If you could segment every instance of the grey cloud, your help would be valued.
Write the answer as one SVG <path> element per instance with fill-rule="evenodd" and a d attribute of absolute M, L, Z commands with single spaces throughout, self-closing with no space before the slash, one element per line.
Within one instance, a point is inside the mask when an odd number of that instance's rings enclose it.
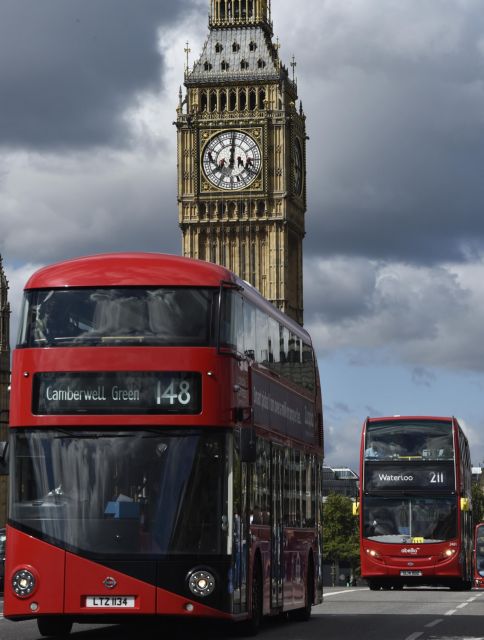
<path fill-rule="evenodd" d="M 194 4 L 195 0 L 172 2 L 155 0 L 3 0 L 0 12 L 0 83 L 2 90 L 0 113 L 0 145 L 13 147 L 46 148 L 86 147 L 94 145 L 126 145 L 129 139 L 123 116 L 126 110 L 143 92 L 161 90 L 162 60 L 157 48 L 158 27 L 169 24 Z"/>
<path fill-rule="evenodd" d="M 12 169 L 4 191 L 0 191 L 0 210 L 2 214 L 2 236 L 0 240 L 0 252 L 10 261 L 23 261 L 50 262 L 78 255 L 114 251 L 163 251 L 177 254 L 181 246 L 181 238 L 177 223 L 177 210 L 175 193 L 170 201 L 166 194 L 176 179 L 176 167 L 167 167 L 160 156 L 150 157 L 151 162 L 146 165 L 146 157 L 138 166 L 136 157 L 126 160 L 106 153 L 98 154 L 84 154 L 58 172 L 57 159 L 41 160 L 34 166 L 21 170 Z"/>
<path fill-rule="evenodd" d="M 421 386 L 430 387 L 434 382 L 436 378 L 435 374 L 427 368 L 419 366 L 415 366 L 412 370 L 411 374 L 412 380 L 416 385 Z"/>
<path fill-rule="evenodd" d="M 484 371 L 484 348 L 481 337 L 484 308 L 484 262 L 462 267 L 457 264 L 429 267 L 396 263 L 369 263 L 366 270 L 371 276 L 366 281 L 368 285 L 354 295 L 353 306 L 347 306 L 342 310 L 340 299 L 345 297 L 345 291 L 341 292 L 343 261 L 339 259 L 307 260 L 305 272 L 307 287 L 312 293 L 310 306 L 305 309 L 306 324 L 321 354 L 337 353 L 343 350 L 352 364 L 401 362 L 414 368 L 413 380 L 421 384 L 432 383 L 426 369 L 437 367 L 457 371 Z M 358 275 L 365 271 L 360 259 L 354 260 L 348 257 L 346 261 L 346 277 L 358 283 Z"/>
<path fill-rule="evenodd" d="M 305 253 L 330 255 L 347 254 L 382 259 L 410 260 L 424 264 L 436 264 L 443 260 L 465 260 L 484 244 L 484 185 L 481 168 L 484 163 L 484 122 L 482 118 L 484 58 L 484 16 L 481 2 L 430 1 L 410 0 L 405 2 L 370 0 L 358 3 L 318 2 L 309 0 L 301 17 L 292 25 L 283 10 L 290 2 L 284 0 L 275 19 L 287 27 L 282 47 L 297 52 L 299 89 L 308 118 L 308 176 L 309 202 Z M 316 42 L 318 47 L 304 46 L 307 42 Z M 307 14 L 315 17 L 308 23 Z"/>
<path fill-rule="evenodd" d="M 339 322 L 348 317 L 354 318 L 368 313 L 371 309 L 373 292 L 375 288 L 377 273 L 377 267 L 367 260 L 357 259 L 350 260 L 344 257 L 337 257 L 331 260 L 315 259 L 307 259 L 305 272 L 310 276 L 305 279 L 304 297 L 305 301 L 305 311 L 308 316 L 314 315 L 329 322 L 335 321 Z"/>

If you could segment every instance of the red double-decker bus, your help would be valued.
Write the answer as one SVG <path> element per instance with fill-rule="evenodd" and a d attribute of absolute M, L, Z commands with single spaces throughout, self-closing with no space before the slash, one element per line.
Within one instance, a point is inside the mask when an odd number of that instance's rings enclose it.
<path fill-rule="evenodd" d="M 206 262 L 159 254 L 112 254 L 81 258 L 46 267 L 33 275 L 26 286 L 19 338 L 13 357 L 10 415 L 10 496 L 4 613 L 11 621 L 37 617 L 40 634 L 58 636 L 68 634 L 73 622 L 107 622 L 131 619 L 135 616 L 202 616 L 243 622 L 254 634 L 262 616 L 290 612 L 295 618 L 308 619 L 313 604 L 321 601 L 320 470 L 323 443 L 321 398 L 317 368 L 309 334 L 227 269 Z"/>
<path fill-rule="evenodd" d="M 484 588 L 484 522 L 476 524 L 474 536 L 474 588 Z"/>
<path fill-rule="evenodd" d="M 468 442 L 456 419 L 449 417 L 397 417 L 368 418 L 364 424 L 361 442 L 360 506 L 361 574 L 368 582 L 371 589 L 399 589 L 406 585 L 444 585 L 454 589 L 470 589 L 472 584 L 471 462 Z"/>

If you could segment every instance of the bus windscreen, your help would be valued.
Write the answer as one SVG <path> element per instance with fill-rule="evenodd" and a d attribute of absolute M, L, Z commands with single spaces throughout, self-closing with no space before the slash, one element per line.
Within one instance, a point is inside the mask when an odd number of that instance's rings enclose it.
<path fill-rule="evenodd" d="M 364 537 L 370 540 L 387 543 L 400 543 L 407 544 L 417 540 L 420 544 L 441 542 L 455 538 L 457 534 L 457 499 L 453 497 L 437 497 L 433 498 L 413 497 L 385 497 L 367 496 L 365 500 L 363 519 Z"/>
<path fill-rule="evenodd" d="M 227 503 L 221 487 L 225 486 L 226 471 L 226 435 L 196 430 L 138 429 L 115 431 L 109 429 L 85 430 L 48 429 L 35 431 L 15 431 L 12 440 L 15 473 L 18 480 L 12 493 L 10 509 L 10 520 L 30 533 L 74 552 L 90 555 L 101 554 L 105 557 L 124 555 L 147 556 L 155 554 L 221 554 L 227 549 Z"/>
<path fill-rule="evenodd" d="M 192 288 L 165 288 L 122 287 L 118 288 L 82 288 L 39 290 L 26 291 L 18 347 L 120 345 L 207 346 L 213 334 L 212 324 L 213 320 L 214 289 Z"/>

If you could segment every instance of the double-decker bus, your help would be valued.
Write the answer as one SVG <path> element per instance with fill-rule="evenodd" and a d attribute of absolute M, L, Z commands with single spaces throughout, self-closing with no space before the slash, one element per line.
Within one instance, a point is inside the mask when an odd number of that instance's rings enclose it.
<path fill-rule="evenodd" d="M 484 588 L 484 522 L 476 524 L 474 536 L 474 588 Z"/>
<path fill-rule="evenodd" d="M 453 589 L 469 589 L 472 585 L 471 463 L 468 442 L 456 419 L 452 417 L 428 417 L 396 416 L 380 418 L 368 418 L 364 424 L 361 442 L 360 497 L 361 574 L 368 582 L 371 589 L 401 588 L 405 585 L 445 585 Z"/>
<path fill-rule="evenodd" d="M 205 262 L 167 255 L 131 253 L 78 258 L 41 269 L 26 284 L 18 343 L 13 355 L 10 415 L 10 491 L 4 613 L 11 621 L 36 617 L 42 635 L 62 636 L 70 632 L 73 622 L 123 621 L 138 616 L 200 616 L 239 621 L 255 634 L 262 616 L 290 612 L 295 619 L 308 619 L 312 605 L 322 600 L 321 577 L 320 471 L 323 444 L 321 392 L 314 353 L 308 333 L 227 269 Z"/>

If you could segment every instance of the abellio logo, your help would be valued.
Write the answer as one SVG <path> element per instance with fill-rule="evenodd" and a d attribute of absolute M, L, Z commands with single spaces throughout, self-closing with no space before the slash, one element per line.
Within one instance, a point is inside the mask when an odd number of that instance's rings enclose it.
<path fill-rule="evenodd" d="M 410 474 L 409 475 L 399 474 L 395 474 L 379 473 L 378 476 L 380 482 L 414 482 L 414 476 Z"/>
<path fill-rule="evenodd" d="M 414 555 L 418 553 L 418 548 L 402 548 L 401 551 L 402 554 L 409 554 Z"/>

